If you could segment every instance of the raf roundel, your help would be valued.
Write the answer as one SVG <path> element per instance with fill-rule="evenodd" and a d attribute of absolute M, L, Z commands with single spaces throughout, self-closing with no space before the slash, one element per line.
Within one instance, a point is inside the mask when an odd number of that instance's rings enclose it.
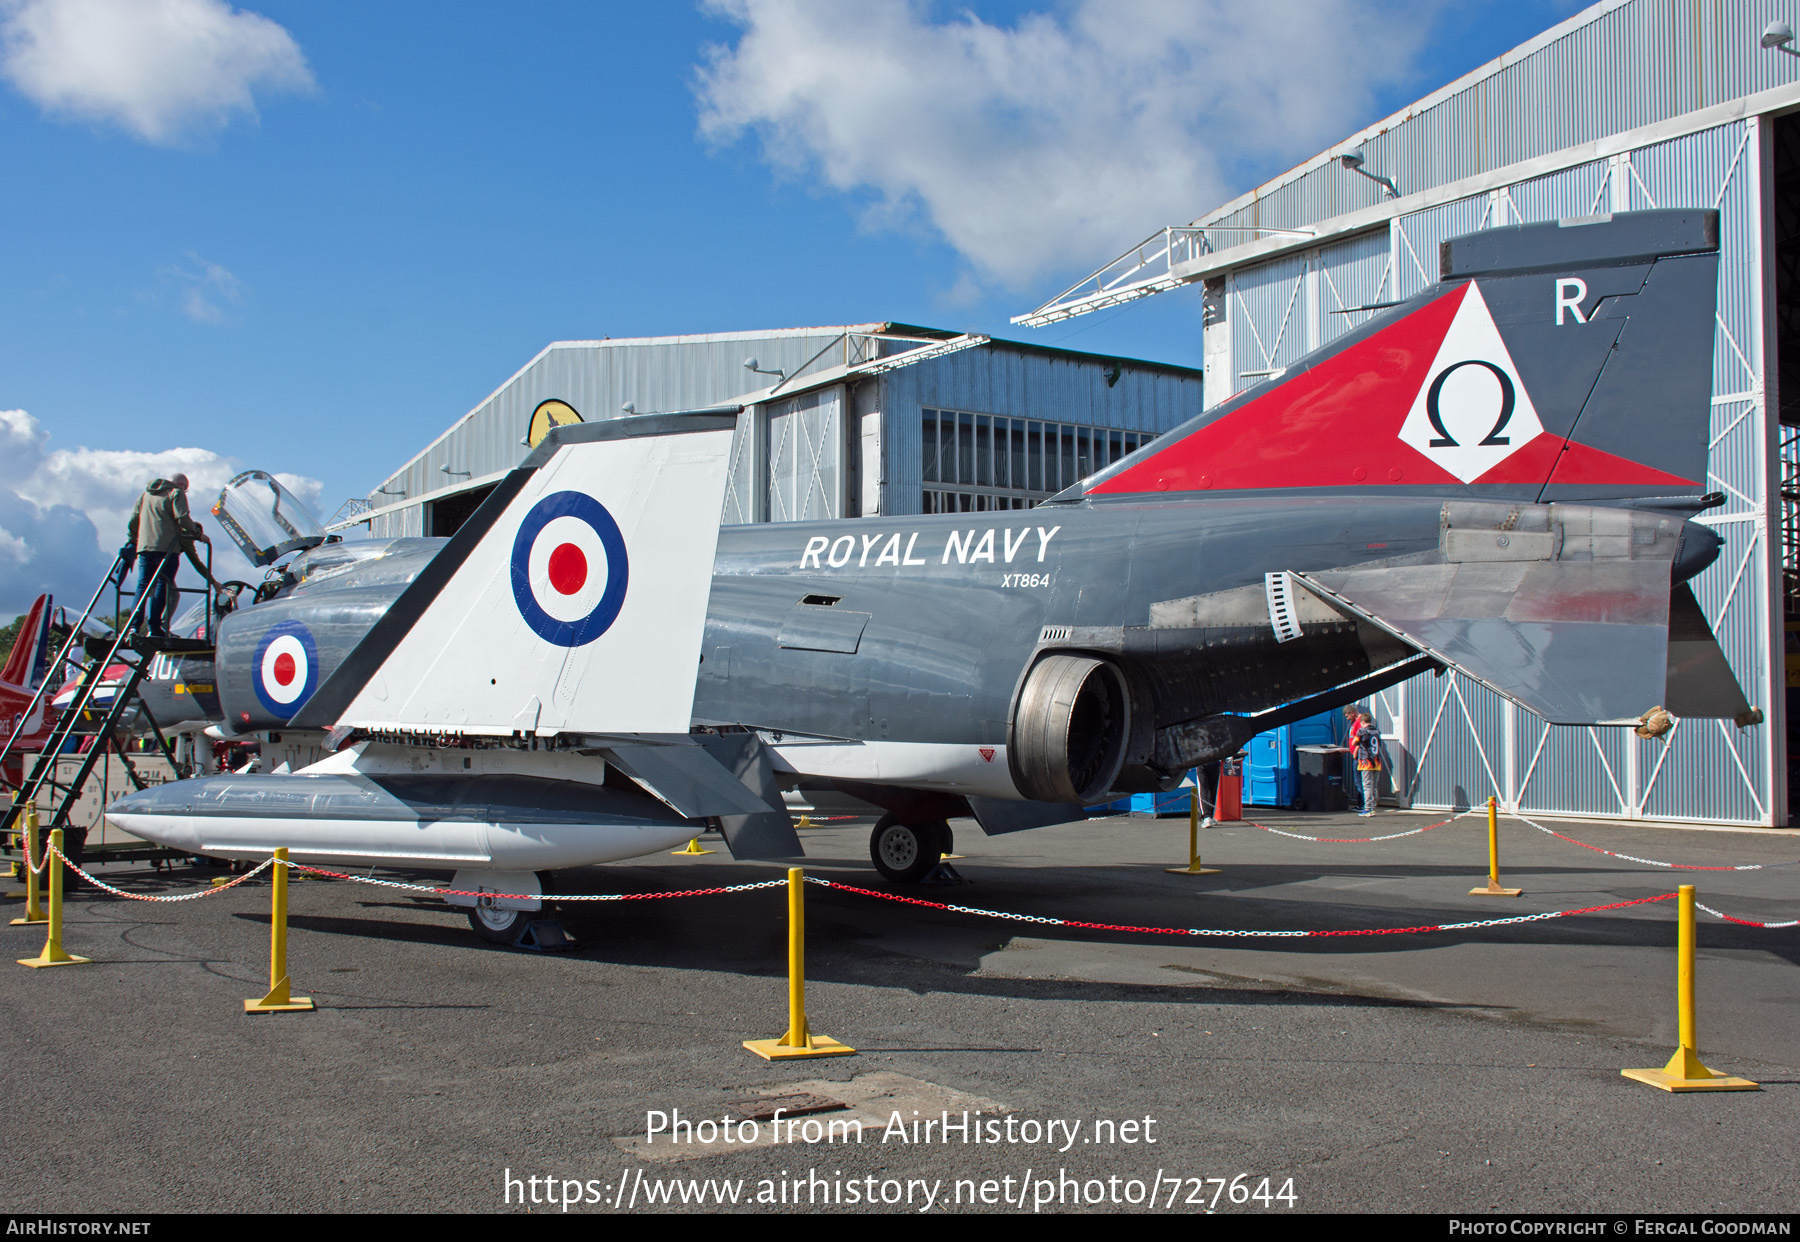
<path fill-rule="evenodd" d="M 628 581 L 628 562 L 623 536 L 611 514 L 594 498 L 575 491 L 560 491 L 545 497 L 531 508 L 516 533 L 511 560 L 511 579 L 515 602 L 526 624 L 543 640 L 564 647 L 580 647 L 599 638 L 614 624 L 624 603 Z"/>
<path fill-rule="evenodd" d="M 293 716 L 318 687 L 319 662 L 316 644 L 309 630 L 298 622 L 287 622 L 271 627 L 260 640 L 251 666 L 255 693 L 262 704 L 276 719 L 287 720 Z"/>

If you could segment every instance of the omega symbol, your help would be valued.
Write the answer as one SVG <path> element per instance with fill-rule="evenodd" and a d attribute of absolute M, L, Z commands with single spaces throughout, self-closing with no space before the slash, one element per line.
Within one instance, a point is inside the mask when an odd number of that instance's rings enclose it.
<path fill-rule="evenodd" d="M 1460 447 L 1459 443 L 1444 426 L 1440 404 L 1441 392 L 1447 380 L 1460 368 L 1470 366 L 1485 367 L 1500 384 L 1501 400 L 1496 421 L 1486 437 L 1479 442 L 1479 446 L 1505 446 L 1510 444 L 1510 439 L 1500 434 L 1512 419 L 1515 403 L 1515 391 L 1511 380 L 1504 370 L 1492 362 L 1478 359 L 1471 359 L 1456 363 L 1442 371 L 1431 384 L 1427 395 L 1426 410 L 1430 424 L 1437 434 L 1430 442 L 1430 447 Z"/>

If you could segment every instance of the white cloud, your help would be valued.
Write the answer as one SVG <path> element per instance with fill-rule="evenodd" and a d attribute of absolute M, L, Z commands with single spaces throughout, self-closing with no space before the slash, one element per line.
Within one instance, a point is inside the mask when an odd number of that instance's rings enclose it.
<path fill-rule="evenodd" d="M 255 93 L 309 92 L 316 85 L 301 50 L 284 27 L 256 13 L 235 10 L 221 0 L 0 0 L 0 74 L 47 112 L 116 125 L 151 143 L 172 144 L 191 134 L 221 128 L 238 114 L 256 117 Z"/>
<path fill-rule="evenodd" d="M 274 476 L 281 486 L 292 493 L 314 511 L 316 516 L 324 516 L 317 513 L 317 507 L 323 493 L 323 482 L 309 477 L 275 471 Z"/>
<path fill-rule="evenodd" d="M 743 27 L 735 46 L 710 48 L 697 77 L 701 133 L 718 143 L 756 134 L 768 160 L 795 174 L 819 176 L 831 188 L 873 197 L 865 219 L 876 228 L 925 221 L 987 278 L 1018 285 L 1052 270 L 1096 266 L 1161 225 L 1185 221 L 1237 193 L 1245 169 L 1303 158 L 1346 134 L 1385 84 L 1407 77 L 1439 0 L 1307 0 L 1301 3 L 1245 3 L 1241 0 L 1084 0 L 1001 27 L 967 14 L 936 22 L 921 4 L 846 5 L 834 0 L 712 0 L 712 9 Z"/>
<path fill-rule="evenodd" d="M 242 303 L 243 285 L 236 275 L 222 265 L 209 261 L 190 251 L 187 255 L 190 265 L 172 265 L 162 269 L 161 275 L 179 290 L 179 301 L 182 312 L 196 322 L 213 325 L 224 323 L 227 317 L 227 308 Z"/>
<path fill-rule="evenodd" d="M 10 483 L 23 476 L 22 471 L 28 471 L 40 456 L 48 435 L 33 416 L 21 409 L 0 410 L 0 483 Z"/>
<path fill-rule="evenodd" d="M 139 496 L 151 480 L 184 472 L 190 479 L 189 501 L 193 515 L 214 537 L 214 576 L 258 581 L 263 575 L 241 555 L 208 511 L 223 485 L 244 468 L 233 459 L 202 448 L 180 447 L 155 452 L 80 448 L 47 450 L 49 435 L 26 410 L 0 410 L 0 555 L 10 555 L 17 565 L 0 575 L 0 618 L 23 612 L 40 591 L 51 590 L 65 602 L 84 603 L 127 536 L 127 524 Z M 322 493 L 322 483 L 304 476 L 279 475 L 282 484 L 311 502 Z"/>

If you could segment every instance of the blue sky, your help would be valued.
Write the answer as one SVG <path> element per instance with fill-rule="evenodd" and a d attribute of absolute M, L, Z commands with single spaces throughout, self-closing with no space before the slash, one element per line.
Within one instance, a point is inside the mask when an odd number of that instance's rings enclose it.
<path fill-rule="evenodd" d="M 550 341 L 896 319 L 1199 365 L 1198 300 L 1181 293 L 1037 332 L 1006 322 L 1153 230 L 1206 210 L 1569 16 L 1574 4 L 1343 0 L 1252 6 L 1226 0 L 850 5 L 831 0 L 734 0 L 722 5 L 343 3 L 321 0 L 0 0 L 0 618 L 21 610 L 46 585 L 72 595 L 119 538 L 123 510 L 151 475 L 183 468 L 201 485 L 251 465 L 316 484 L 321 516 L 370 488 Z M 167 42 L 198 26 L 219 37 L 200 50 Z"/>

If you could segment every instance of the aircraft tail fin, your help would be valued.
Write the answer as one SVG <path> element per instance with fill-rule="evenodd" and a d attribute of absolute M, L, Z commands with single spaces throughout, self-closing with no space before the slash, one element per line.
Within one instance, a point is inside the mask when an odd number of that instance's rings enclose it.
<path fill-rule="evenodd" d="M 35 691 L 42 683 L 47 674 L 50 655 L 49 623 L 52 609 L 52 597 L 47 593 L 39 596 L 22 622 L 5 665 L 0 670 L 0 681 Z"/>
<path fill-rule="evenodd" d="M 290 722 L 294 728 L 345 727 L 380 732 L 536 737 L 558 734 L 687 734 L 736 413 L 702 413 L 621 419 L 559 428 L 502 482 Z"/>
<path fill-rule="evenodd" d="M 1084 494 L 1305 490 L 1459 492 L 1472 498 L 1518 501 L 1597 501 L 1699 493 L 1705 480 L 1719 255 L 1719 215 L 1711 210 L 1659 210 L 1489 229 L 1442 243 L 1438 284 L 1357 328 L 1115 464 L 1088 482 Z"/>

